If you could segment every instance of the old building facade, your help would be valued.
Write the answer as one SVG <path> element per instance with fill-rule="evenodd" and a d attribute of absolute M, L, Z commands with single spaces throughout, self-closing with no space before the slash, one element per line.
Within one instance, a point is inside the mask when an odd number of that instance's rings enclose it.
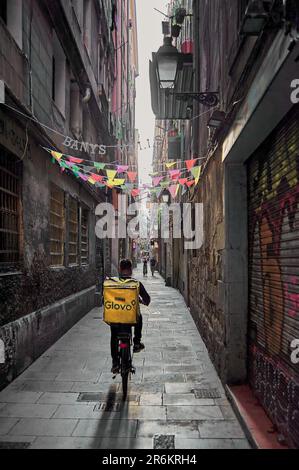
<path fill-rule="evenodd" d="M 62 171 L 45 148 L 83 158 L 87 161 L 117 161 L 117 145 L 134 142 L 135 123 L 129 122 L 126 132 L 132 132 L 120 142 L 116 127 L 117 118 L 113 100 L 117 71 L 116 45 L 123 41 L 116 24 L 117 6 L 114 0 L 60 1 L 13 1 L 1 1 L 0 18 L 0 102 L 0 232 L 1 236 L 0 253 L 0 336 L 5 343 L 7 360 L 0 368 L 0 385 L 11 380 L 26 367 L 83 315 L 101 302 L 101 286 L 104 274 L 111 271 L 111 241 L 97 239 L 95 233 L 95 209 L 98 203 L 112 200 L 112 191 L 107 188 L 101 189 L 83 182 L 68 171 Z M 71 149 L 65 146 L 66 138 L 91 144 L 80 153 L 75 145 Z M 108 146 L 106 155 L 98 155 L 94 149 L 95 144 Z M 134 101 L 130 109 L 134 113 Z"/>
<path fill-rule="evenodd" d="M 297 238 L 298 198 L 298 105 L 291 97 L 293 80 L 298 77 L 298 2 L 268 1 L 264 12 L 265 26 L 250 36 L 243 26 L 254 1 L 208 1 L 195 0 L 192 5 L 193 23 L 193 90 L 184 90 L 199 92 L 218 91 L 220 101 L 218 109 L 224 114 L 217 126 L 208 124 L 215 110 L 209 111 L 196 101 L 189 103 L 192 108 L 190 145 L 192 158 L 203 158 L 200 183 L 179 200 L 203 204 L 204 216 L 204 243 L 200 250 L 183 252 L 177 247 L 176 257 L 180 259 L 178 275 L 173 277 L 174 286 L 183 271 L 182 265 L 187 266 L 187 300 L 194 319 L 204 339 L 214 363 L 224 383 L 235 384 L 248 382 L 268 415 L 290 446 L 298 447 L 298 365 L 292 359 L 292 344 L 298 337 L 298 242 Z M 183 6 L 180 2 L 176 2 L 175 8 Z"/>

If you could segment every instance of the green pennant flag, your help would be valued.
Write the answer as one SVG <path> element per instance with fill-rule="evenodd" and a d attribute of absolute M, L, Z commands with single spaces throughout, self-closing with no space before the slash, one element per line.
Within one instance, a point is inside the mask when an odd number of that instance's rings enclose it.
<path fill-rule="evenodd" d="M 169 181 L 164 181 L 160 183 L 160 185 L 162 188 L 166 188 L 169 187 L 170 183 Z"/>
<path fill-rule="evenodd" d="M 97 170 L 101 170 L 105 169 L 105 165 L 107 164 L 104 163 L 94 162 L 94 166 Z"/>
<path fill-rule="evenodd" d="M 196 166 L 198 167 L 193 167 L 191 170 L 191 172 L 195 179 L 199 179 L 201 172 L 201 166 Z"/>

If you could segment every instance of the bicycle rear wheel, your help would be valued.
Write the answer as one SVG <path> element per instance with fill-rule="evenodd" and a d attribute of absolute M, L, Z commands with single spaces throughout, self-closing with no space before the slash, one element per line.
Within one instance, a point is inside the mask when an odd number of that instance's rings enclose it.
<path fill-rule="evenodd" d="M 121 350 L 121 370 L 122 382 L 123 396 L 123 400 L 126 400 L 127 396 L 128 387 L 129 369 L 130 369 L 129 358 L 129 347 Z"/>

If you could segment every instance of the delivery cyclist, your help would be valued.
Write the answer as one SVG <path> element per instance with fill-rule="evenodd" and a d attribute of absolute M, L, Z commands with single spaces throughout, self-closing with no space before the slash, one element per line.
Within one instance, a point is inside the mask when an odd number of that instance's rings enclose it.
<path fill-rule="evenodd" d="M 112 367 L 111 372 L 115 374 L 119 372 L 118 342 L 117 337 L 118 333 L 123 332 L 130 332 L 131 327 L 126 325 L 122 326 L 111 325 L 111 345 Z M 133 352 L 137 353 L 143 350 L 145 346 L 141 343 L 142 333 L 142 316 L 139 312 L 138 322 L 134 328 L 134 345 Z M 120 262 L 119 271 L 119 278 L 122 280 L 128 279 L 132 279 L 132 263 L 129 259 L 125 259 Z M 140 281 L 139 286 L 140 286 L 139 295 L 141 299 L 141 303 L 147 306 L 150 304 L 151 299 L 148 293 Z"/>

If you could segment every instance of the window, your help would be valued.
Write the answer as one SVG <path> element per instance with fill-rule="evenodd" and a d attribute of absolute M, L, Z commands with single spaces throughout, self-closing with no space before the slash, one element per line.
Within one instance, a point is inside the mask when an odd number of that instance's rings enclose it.
<path fill-rule="evenodd" d="M 54 30 L 53 31 L 53 47 L 52 70 L 52 98 L 60 112 L 65 118 L 66 96 L 66 59 L 61 45 Z"/>
<path fill-rule="evenodd" d="M 81 217 L 81 265 L 85 265 L 89 264 L 89 211 L 86 209 L 82 208 Z"/>
<path fill-rule="evenodd" d="M 0 147 L 0 267 L 8 267 L 16 265 L 20 260 L 20 248 L 19 244 L 20 240 L 20 180 L 21 162 L 11 154 L 4 151 L 4 149 Z"/>
<path fill-rule="evenodd" d="M 78 230 L 79 226 L 78 219 L 78 203 L 74 198 L 70 197 L 69 202 L 68 231 L 69 238 L 68 239 L 68 251 L 69 265 L 78 264 Z"/>
<path fill-rule="evenodd" d="M 5 22 L 3 23 L 7 24 L 7 0 L 0 0 L 0 18 Z"/>
<path fill-rule="evenodd" d="M 0 0 L 0 16 L 5 23 L 9 31 L 14 39 L 18 45 L 21 50 L 22 48 L 22 32 L 23 28 L 22 21 L 22 2 L 19 0 Z"/>
<path fill-rule="evenodd" d="M 64 192 L 60 189 L 54 185 L 51 185 L 50 206 L 50 250 L 51 266 L 63 266 L 64 262 L 64 249 L 65 227 L 65 209 Z"/>
<path fill-rule="evenodd" d="M 83 123 L 83 112 L 82 101 L 79 87 L 77 83 L 72 78 L 70 89 L 70 122 L 71 130 L 78 140 L 82 137 Z"/>

